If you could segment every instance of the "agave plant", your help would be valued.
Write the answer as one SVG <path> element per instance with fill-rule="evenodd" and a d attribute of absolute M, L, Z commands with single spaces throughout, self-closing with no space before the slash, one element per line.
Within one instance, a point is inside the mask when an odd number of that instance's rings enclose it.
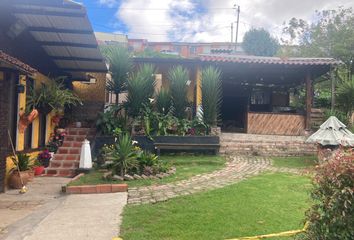
<path fill-rule="evenodd" d="M 111 74 L 111 79 L 107 82 L 106 89 L 110 92 L 114 93 L 116 96 L 116 103 L 119 104 L 119 93 L 120 93 L 126 90 L 127 82 L 128 77 L 129 73 L 132 69 L 133 64 L 128 51 L 126 48 L 119 46 L 106 46 L 100 49 L 106 58 L 109 64 L 109 70 Z"/>
<path fill-rule="evenodd" d="M 176 66 L 171 69 L 168 74 L 168 78 L 170 82 L 170 88 L 172 99 L 172 103 L 174 110 L 174 115 L 178 118 L 184 118 L 185 116 L 185 112 L 187 105 L 188 107 L 187 94 L 187 87 L 188 89 L 187 83 L 189 79 L 189 74 L 187 70 L 181 66 Z"/>
<path fill-rule="evenodd" d="M 220 70 L 215 67 L 211 66 L 202 69 L 202 85 L 201 83 L 202 97 L 203 119 L 205 123 L 211 126 L 215 126 L 220 118 L 220 109 L 222 101 L 221 75 Z"/>
<path fill-rule="evenodd" d="M 158 93 L 156 97 L 156 108 L 158 112 L 165 115 L 170 112 L 170 111 L 172 107 L 172 102 L 171 95 L 169 91 L 169 90 L 162 88 Z"/>
<path fill-rule="evenodd" d="M 127 172 L 127 171 L 137 167 L 136 152 L 132 143 L 132 140 L 129 134 L 123 134 L 119 136 L 118 141 L 115 145 L 110 155 L 111 155 L 110 159 L 112 159 L 113 163 L 113 169 L 116 174 L 120 174 L 122 178 Z"/>
<path fill-rule="evenodd" d="M 153 97 L 156 83 L 154 75 L 155 71 L 154 65 L 149 64 L 145 64 L 140 67 L 137 73 L 132 75 L 128 80 L 127 85 L 127 89 L 128 93 L 127 97 L 126 106 L 128 113 L 131 117 L 136 117 L 140 115 L 144 106 L 148 105 Z"/>
<path fill-rule="evenodd" d="M 53 110 L 58 110 L 62 109 L 66 106 L 74 106 L 82 103 L 81 102 L 80 98 L 75 95 L 72 91 L 66 88 L 63 83 L 63 78 L 56 78 L 58 79 L 53 79 L 46 84 L 44 84 L 38 88 L 32 87 L 27 95 L 26 106 L 26 110 L 37 109 L 45 115 Z"/>

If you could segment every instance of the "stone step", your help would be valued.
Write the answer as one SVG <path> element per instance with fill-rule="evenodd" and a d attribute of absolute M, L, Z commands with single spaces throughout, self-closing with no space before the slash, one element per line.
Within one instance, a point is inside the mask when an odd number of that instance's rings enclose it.
<path fill-rule="evenodd" d="M 63 146 L 59 147 L 59 148 L 57 152 L 57 154 L 80 154 L 81 149 L 81 145 L 79 148 L 79 146 L 75 147 L 68 147 Z"/>
<path fill-rule="evenodd" d="M 62 146 L 60 147 L 68 147 L 81 148 L 82 144 L 82 141 L 64 141 Z"/>
<path fill-rule="evenodd" d="M 58 160 L 51 160 L 48 168 L 58 168 L 73 169 L 77 169 L 79 166 L 79 161 L 75 160 L 76 161 L 70 161 L 62 160 L 64 161 Z"/>
<path fill-rule="evenodd" d="M 65 177 L 70 177 L 74 176 L 76 171 L 75 169 L 57 168 L 46 168 L 43 175 L 41 176 L 48 176 Z"/>
<path fill-rule="evenodd" d="M 67 160 L 71 161 L 80 160 L 80 154 L 58 154 L 60 153 L 56 154 L 53 156 L 53 160 L 59 161 L 58 160 L 62 161 L 63 160 Z"/>
<path fill-rule="evenodd" d="M 74 142 L 72 141 L 80 142 L 84 141 L 86 137 L 86 135 L 66 135 L 64 138 L 64 142 Z"/>

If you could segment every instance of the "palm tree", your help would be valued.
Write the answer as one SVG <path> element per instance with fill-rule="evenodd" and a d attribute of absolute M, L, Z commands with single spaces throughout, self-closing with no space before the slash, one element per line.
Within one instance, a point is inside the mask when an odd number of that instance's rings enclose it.
<path fill-rule="evenodd" d="M 106 58 L 108 62 L 109 66 L 109 70 L 111 74 L 111 79 L 107 83 L 106 89 L 116 95 L 116 104 L 119 105 L 119 93 L 120 93 L 126 90 L 127 81 L 129 73 L 132 69 L 133 64 L 128 51 L 126 48 L 119 46 L 104 46 L 101 50 L 103 54 Z"/>

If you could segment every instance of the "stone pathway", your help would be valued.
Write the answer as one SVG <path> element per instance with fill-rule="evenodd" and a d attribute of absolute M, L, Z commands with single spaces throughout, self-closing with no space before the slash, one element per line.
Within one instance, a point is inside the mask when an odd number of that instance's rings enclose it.
<path fill-rule="evenodd" d="M 180 196 L 192 194 L 198 192 L 219 188 L 238 182 L 244 179 L 258 174 L 262 172 L 272 170 L 270 171 L 279 170 L 271 168 L 271 161 L 268 157 L 250 156 L 229 156 L 225 168 L 207 174 L 197 175 L 189 179 L 163 185 L 147 186 L 135 188 L 129 188 L 128 193 L 128 204 L 139 204 L 154 203 L 168 200 L 168 199 Z"/>

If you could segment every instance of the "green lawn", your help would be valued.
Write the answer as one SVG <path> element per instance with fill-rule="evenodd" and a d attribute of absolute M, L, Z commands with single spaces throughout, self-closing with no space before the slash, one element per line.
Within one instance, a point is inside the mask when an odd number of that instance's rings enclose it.
<path fill-rule="evenodd" d="M 308 193 L 311 187 L 309 178 L 302 176 L 280 173 L 266 173 L 224 188 L 172 199 L 166 202 L 150 205 L 126 206 L 123 215 L 123 222 L 121 228 L 121 234 L 124 240 L 200 240 L 219 240 L 238 237 L 274 233 L 303 228 L 304 211 L 309 207 L 310 202 Z"/>
<path fill-rule="evenodd" d="M 316 165 L 317 157 L 318 156 L 301 156 L 299 157 L 274 157 L 272 158 L 273 162 L 273 164 L 275 167 L 279 167 L 298 168 L 304 168 L 313 167 Z"/>
<path fill-rule="evenodd" d="M 175 155 L 173 156 L 161 156 L 162 159 L 168 161 L 172 166 L 176 167 L 176 173 L 168 177 L 162 179 L 150 180 L 139 180 L 129 181 L 125 182 L 131 187 L 138 186 L 143 186 L 155 184 L 163 184 L 180 180 L 187 179 L 195 175 L 214 171 L 220 169 L 224 167 L 226 161 L 224 157 L 220 156 L 213 156 L 201 155 L 197 156 L 191 155 Z M 92 172 L 69 184 L 69 185 L 73 186 L 78 185 L 97 184 L 112 183 L 121 183 L 118 181 L 108 181 L 103 179 L 102 176 L 103 173 L 97 172 Z"/>

